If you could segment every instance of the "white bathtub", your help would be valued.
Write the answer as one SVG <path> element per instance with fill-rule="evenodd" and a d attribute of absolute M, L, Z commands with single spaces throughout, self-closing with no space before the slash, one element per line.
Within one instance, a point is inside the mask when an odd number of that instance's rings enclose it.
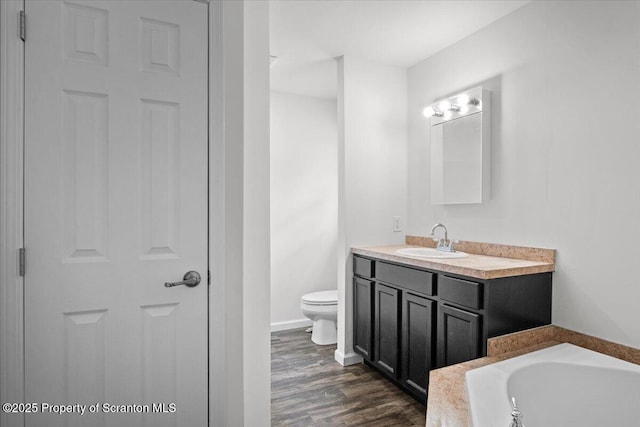
<path fill-rule="evenodd" d="M 473 427 L 509 427 L 511 420 L 510 398 L 515 396 L 525 427 L 587 427 L 640 426 L 640 366 L 569 344 L 561 344 L 466 372 L 466 383 Z"/>

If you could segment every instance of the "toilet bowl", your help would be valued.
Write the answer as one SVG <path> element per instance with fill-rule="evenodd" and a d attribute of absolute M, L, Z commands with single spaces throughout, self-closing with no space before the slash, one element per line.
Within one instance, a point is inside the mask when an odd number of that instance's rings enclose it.
<path fill-rule="evenodd" d="M 337 341 L 337 290 L 328 290 L 306 294 L 301 297 L 301 309 L 303 314 L 308 318 L 313 321 L 312 334 L 311 338 L 313 342 L 319 345 L 324 345 L 335 344 Z"/>

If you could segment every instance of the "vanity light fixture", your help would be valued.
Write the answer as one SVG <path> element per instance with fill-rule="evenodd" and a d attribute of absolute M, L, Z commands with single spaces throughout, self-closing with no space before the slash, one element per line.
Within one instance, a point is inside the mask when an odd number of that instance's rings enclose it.
<path fill-rule="evenodd" d="M 442 117 L 443 115 L 443 113 L 439 111 L 435 111 L 435 110 L 433 107 L 429 106 L 425 108 L 424 107 L 423 114 L 426 118 L 434 116 L 438 117 Z"/>
<path fill-rule="evenodd" d="M 463 93 L 444 99 L 429 106 L 423 109 L 423 115 L 428 118 L 436 116 L 442 120 L 448 120 L 454 117 L 454 112 L 458 116 L 463 116 L 474 112 L 478 112 L 482 110 L 482 106 L 481 102 L 478 98 L 470 96 L 468 93 Z"/>
<path fill-rule="evenodd" d="M 444 100 L 440 102 L 437 107 L 439 111 L 444 112 L 451 110 L 453 108 L 453 104 L 448 100 Z"/>
<path fill-rule="evenodd" d="M 462 105 L 475 105 L 475 106 L 479 105 L 480 101 L 478 99 L 474 98 L 470 98 L 468 94 L 464 93 L 464 94 L 459 95 L 456 99 L 457 104 Z"/>

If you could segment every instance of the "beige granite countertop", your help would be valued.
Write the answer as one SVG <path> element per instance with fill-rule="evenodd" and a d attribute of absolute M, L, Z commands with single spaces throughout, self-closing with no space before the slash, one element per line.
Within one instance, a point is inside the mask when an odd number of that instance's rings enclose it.
<path fill-rule="evenodd" d="M 466 388 L 465 375 L 467 371 L 491 364 L 534 351 L 559 344 L 555 341 L 548 341 L 530 347 L 490 357 L 485 357 L 431 371 L 429 379 L 429 389 L 426 414 L 426 427 L 472 427 Z"/>
<path fill-rule="evenodd" d="M 390 246 L 366 247 L 352 247 L 352 252 L 356 254 L 413 266 L 436 270 L 448 273 L 458 274 L 479 279 L 489 279 L 547 272 L 551 272 L 555 270 L 554 262 L 527 260 L 468 253 L 468 257 L 453 259 L 430 259 L 405 256 L 397 254 L 396 250 L 409 247 L 422 247 L 414 245 L 394 245 Z"/>
<path fill-rule="evenodd" d="M 467 371 L 555 345 L 566 342 L 640 365 L 640 349 L 634 348 L 605 340 L 553 325 L 549 325 L 488 339 L 488 356 L 481 358 L 431 371 L 429 378 L 429 387 L 426 416 L 426 427 L 471 427 L 471 421 L 466 386 L 465 375 Z"/>

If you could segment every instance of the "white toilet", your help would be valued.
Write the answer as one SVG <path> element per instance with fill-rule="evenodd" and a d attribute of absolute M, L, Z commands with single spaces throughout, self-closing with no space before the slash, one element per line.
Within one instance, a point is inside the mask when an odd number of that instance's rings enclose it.
<path fill-rule="evenodd" d="M 337 341 L 337 290 L 330 290 L 306 294 L 301 297 L 301 308 L 302 312 L 305 316 L 313 321 L 313 327 L 311 339 L 315 343 L 319 345 L 324 345 L 335 344 Z"/>

